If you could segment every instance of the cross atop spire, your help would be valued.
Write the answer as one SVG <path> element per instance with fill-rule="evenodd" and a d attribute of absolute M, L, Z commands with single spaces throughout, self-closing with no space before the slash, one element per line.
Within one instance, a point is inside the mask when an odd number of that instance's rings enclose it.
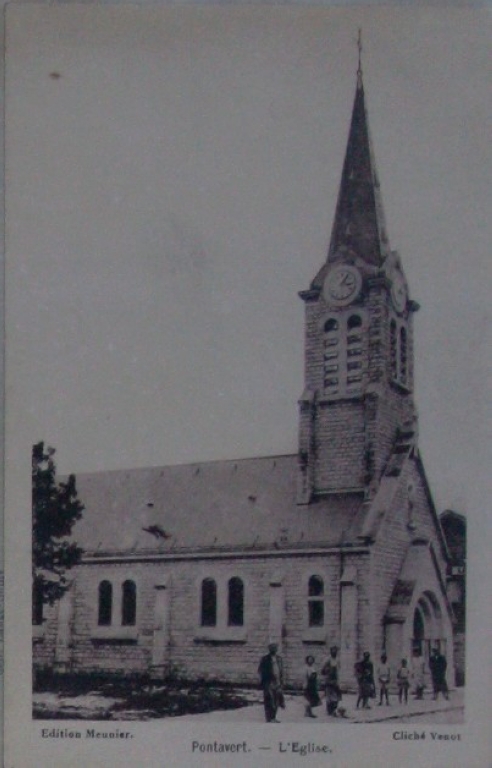
<path fill-rule="evenodd" d="M 362 44 L 362 31 L 359 27 L 358 34 L 357 42 L 358 52 L 358 62 L 357 77 L 357 81 L 358 85 L 362 85 L 362 49 L 363 51 Z"/>

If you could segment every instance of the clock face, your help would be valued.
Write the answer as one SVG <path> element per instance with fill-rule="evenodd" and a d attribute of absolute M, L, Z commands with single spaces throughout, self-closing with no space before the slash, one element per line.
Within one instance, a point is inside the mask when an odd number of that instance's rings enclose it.
<path fill-rule="evenodd" d="M 394 306 L 399 313 L 403 312 L 406 307 L 408 297 L 406 284 L 402 274 L 396 273 L 393 278 L 391 290 L 391 295 Z"/>
<path fill-rule="evenodd" d="M 324 286 L 324 297 L 330 303 L 339 306 L 347 304 L 354 300 L 359 293 L 362 285 L 362 278 L 360 272 L 354 267 L 350 265 L 338 265 L 331 269 L 326 278 Z"/>

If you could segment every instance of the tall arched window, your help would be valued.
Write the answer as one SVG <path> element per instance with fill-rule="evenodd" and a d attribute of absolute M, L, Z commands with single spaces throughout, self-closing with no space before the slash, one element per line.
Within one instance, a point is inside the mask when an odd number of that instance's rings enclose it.
<path fill-rule="evenodd" d="M 407 335 L 405 327 L 400 327 L 400 376 L 401 382 L 405 384 L 407 380 Z"/>
<path fill-rule="evenodd" d="M 99 584 L 98 595 L 98 626 L 107 626 L 111 625 L 112 619 L 112 604 L 113 592 L 112 585 L 109 581 L 105 580 Z"/>
<path fill-rule="evenodd" d="M 362 382 L 363 353 L 362 318 L 357 314 L 353 314 L 348 317 L 347 324 L 347 387 Z"/>
<path fill-rule="evenodd" d="M 397 336 L 396 321 L 392 318 L 390 325 L 390 361 L 391 377 L 395 380 L 397 377 L 398 372 L 397 347 Z"/>
<path fill-rule="evenodd" d="M 217 586 L 215 580 L 210 578 L 207 578 L 202 581 L 201 590 L 201 626 L 216 626 L 217 622 Z"/>
<path fill-rule="evenodd" d="M 228 626 L 243 626 L 244 620 L 244 588 L 243 581 L 237 577 L 232 577 L 228 583 Z"/>
<path fill-rule="evenodd" d="M 312 575 L 309 579 L 308 584 L 308 623 L 310 627 L 319 627 L 324 625 L 324 583 L 322 578 L 316 575 Z"/>
<path fill-rule="evenodd" d="M 38 626 L 43 624 L 43 610 L 44 606 L 42 584 L 39 579 L 35 579 L 33 583 L 32 596 L 32 624 Z"/>
<path fill-rule="evenodd" d="M 397 322 L 393 317 L 390 323 L 390 375 L 392 380 L 403 385 L 408 386 L 409 373 L 408 368 L 408 336 L 407 329 L 402 320 Z"/>
<path fill-rule="evenodd" d="M 136 623 L 136 583 L 130 580 L 126 580 L 122 586 L 122 626 L 134 626 Z"/>
<path fill-rule="evenodd" d="M 324 387 L 328 389 L 334 390 L 338 389 L 339 379 L 340 352 L 339 345 L 339 321 L 335 318 L 329 318 L 324 325 Z"/>

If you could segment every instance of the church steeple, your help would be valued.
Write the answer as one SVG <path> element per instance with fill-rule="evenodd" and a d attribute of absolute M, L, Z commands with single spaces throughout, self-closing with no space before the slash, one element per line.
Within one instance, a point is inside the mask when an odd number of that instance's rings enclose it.
<path fill-rule="evenodd" d="M 372 149 L 365 103 L 359 38 L 359 63 L 354 103 L 334 220 L 327 258 L 308 289 L 300 293 L 306 311 L 304 390 L 300 399 L 298 504 L 309 504 L 313 498 L 332 493 L 362 493 L 368 498 L 374 494 L 399 435 L 411 432 L 413 440 L 416 414 L 413 402 L 413 339 L 412 314 L 419 306 L 409 298 L 407 284 L 399 256 L 388 244 L 378 179 Z"/>
<path fill-rule="evenodd" d="M 361 258 L 368 266 L 381 267 L 389 251 L 379 180 L 374 158 L 365 103 L 363 79 L 360 57 L 361 46 L 359 37 L 359 64 L 354 102 L 336 209 L 326 263 L 312 282 L 311 289 L 321 287 L 326 271 L 330 264 L 345 256 Z"/>
<path fill-rule="evenodd" d="M 387 252 L 386 231 L 378 177 L 376 171 L 369 130 L 361 71 L 359 70 L 350 128 L 338 198 L 328 255 L 329 262 L 341 251 L 346 249 L 354 252 L 369 264 L 380 266 Z"/>

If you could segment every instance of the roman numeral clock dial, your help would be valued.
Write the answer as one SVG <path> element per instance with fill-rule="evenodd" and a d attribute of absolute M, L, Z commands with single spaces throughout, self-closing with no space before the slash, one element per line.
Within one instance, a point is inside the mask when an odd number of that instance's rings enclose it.
<path fill-rule="evenodd" d="M 347 305 L 353 301 L 359 294 L 362 284 L 362 278 L 360 272 L 354 267 L 350 265 L 337 265 L 328 272 L 324 285 L 323 294 L 327 302 L 336 306 L 342 306 Z"/>

